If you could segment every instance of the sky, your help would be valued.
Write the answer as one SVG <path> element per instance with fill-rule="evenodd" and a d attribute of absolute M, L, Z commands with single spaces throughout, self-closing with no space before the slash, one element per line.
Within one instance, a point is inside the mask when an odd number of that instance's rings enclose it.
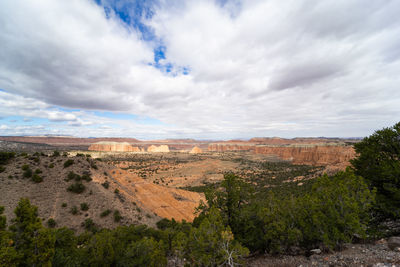
<path fill-rule="evenodd" d="M 68 135 L 80 137 L 131 137 L 145 140 L 169 138 L 224 139 L 277 136 L 289 138 L 296 137 L 364 137 L 383 127 L 390 127 L 400 120 L 400 1 L 394 0 L 286 0 L 181 0 L 1 0 L 0 5 L 0 135 Z"/>

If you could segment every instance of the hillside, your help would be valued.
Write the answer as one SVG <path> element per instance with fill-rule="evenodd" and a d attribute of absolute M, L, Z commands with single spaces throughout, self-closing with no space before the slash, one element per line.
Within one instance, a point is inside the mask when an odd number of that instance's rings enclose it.
<path fill-rule="evenodd" d="M 33 204 L 39 206 L 39 216 L 46 222 L 50 217 L 56 220 L 58 226 L 66 226 L 78 231 L 82 230 L 81 224 L 85 219 L 90 218 L 100 227 L 113 228 L 119 225 L 137 224 L 142 223 L 154 226 L 157 221 L 164 217 L 171 219 L 191 221 L 194 217 L 193 212 L 199 201 L 203 198 L 201 194 L 167 187 L 146 181 L 138 176 L 116 167 L 108 163 L 82 155 L 74 157 L 37 155 L 33 156 L 21 155 L 12 160 L 5 166 L 5 170 L 0 175 L 1 186 L 0 191 L 1 197 L 0 206 L 6 206 L 5 213 L 10 220 L 13 216 L 13 210 L 20 198 L 25 197 L 29 198 Z M 82 193 L 75 193 L 67 191 L 68 186 L 76 183 L 77 179 L 86 187 Z M 32 173 L 44 178 L 42 182 L 36 183 L 29 177 L 24 177 L 24 165 L 28 166 Z M 123 218 L 117 223 L 114 219 L 113 214 L 117 209 Z M 80 207 L 82 203 L 86 203 L 90 208 L 84 212 Z M 108 210 L 112 211 L 107 217 L 99 214 Z M 68 167 L 64 167 L 65 162 L 73 160 L 73 164 Z M 71 178 L 71 172 L 82 177 L 82 179 L 75 177 Z M 71 214 L 75 206 L 78 210 L 77 214 Z M 87 182 L 84 177 L 91 177 Z"/>

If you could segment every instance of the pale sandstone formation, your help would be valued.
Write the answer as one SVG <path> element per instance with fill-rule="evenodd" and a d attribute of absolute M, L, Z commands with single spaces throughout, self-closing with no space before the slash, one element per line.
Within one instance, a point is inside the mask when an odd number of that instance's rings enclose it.
<path fill-rule="evenodd" d="M 126 142 L 96 142 L 98 143 L 91 144 L 88 149 L 88 150 L 93 151 L 99 151 L 118 152 L 141 152 L 141 150 L 137 147 L 135 147 Z"/>
<path fill-rule="evenodd" d="M 193 147 L 191 151 L 189 153 L 193 154 L 202 153 L 203 153 L 202 149 L 198 148 L 200 147 L 194 146 L 196 147 Z"/>
<path fill-rule="evenodd" d="M 147 152 L 170 152 L 169 149 L 168 145 L 162 145 L 158 146 L 152 145 L 147 148 Z"/>

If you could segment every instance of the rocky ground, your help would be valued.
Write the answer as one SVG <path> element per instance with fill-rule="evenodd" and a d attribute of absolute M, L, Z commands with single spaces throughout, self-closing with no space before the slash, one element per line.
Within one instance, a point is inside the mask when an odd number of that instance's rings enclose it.
<path fill-rule="evenodd" d="M 358 266 L 385 267 L 400 266 L 400 249 L 395 247 L 393 251 L 388 245 L 388 240 L 383 239 L 376 242 L 368 244 L 347 244 L 344 250 L 338 252 L 314 254 L 309 257 L 301 256 L 290 256 L 286 255 L 282 256 L 265 256 L 252 258 L 247 261 L 248 265 L 257 267 L 282 266 L 294 266 L 298 267 L 319 266 L 324 266 L 328 267 L 333 266 L 341 266 L 352 267 Z"/>

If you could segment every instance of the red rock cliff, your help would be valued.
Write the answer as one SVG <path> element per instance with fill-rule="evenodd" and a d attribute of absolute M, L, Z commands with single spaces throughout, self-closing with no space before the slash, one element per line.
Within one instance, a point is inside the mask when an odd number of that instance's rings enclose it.
<path fill-rule="evenodd" d="M 305 146 L 289 146 L 285 147 L 273 146 L 255 146 L 255 153 L 258 154 L 275 155 L 284 160 L 289 160 L 296 164 L 319 165 L 332 165 L 346 163 L 347 166 L 349 160 L 355 157 L 355 152 L 352 146 L 309 145 L 309 146 L 303 145 Z"/>

